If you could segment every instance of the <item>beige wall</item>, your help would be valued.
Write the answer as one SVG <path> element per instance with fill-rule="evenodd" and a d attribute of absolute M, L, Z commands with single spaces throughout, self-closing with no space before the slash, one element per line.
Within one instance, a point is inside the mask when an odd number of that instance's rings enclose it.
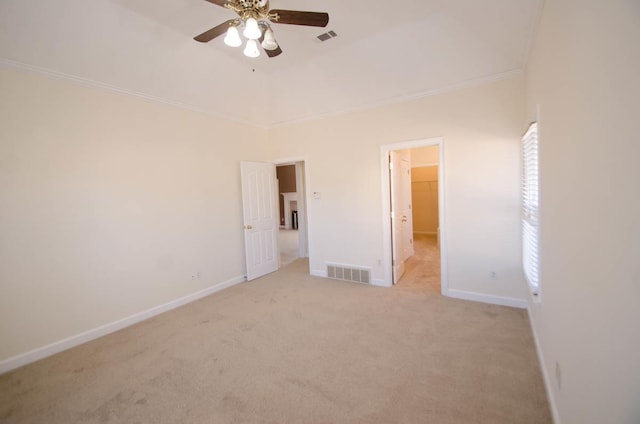
<path fill-rule="evenodd" d="M 325 261 L 371 267 L 374 279 L 383 280 L 382 258 L 383 250 L 381 167 L 381 146 L 385 144 L 444 136 L 446 221 L 449 285 L 451 289 L 523 300 L 525 295 L 520 255 L 519 192 L 519 143 L 524 117 L 524 87 L 522 78 L 514 78 L 408 102 L 311 122 L 299 123 L 275 128 L 269 131 L 272 158 L 301 156 L 307 159 L 310 191 L 320 193 L 320 199 L 311 199 L 308 206 L 311 261 L 312 272 L 319 274 L 325 271 Z M 498 280 L 490 280 L 492 270 L 498 274 Z"/>
<path fill-rule="evenodd" d="M 25 352 L 123 318 L 244 274 L 239 159 L 265 159 L 262 149 L 263 131 L 218 120 L 210 116 L 87 88 L 52 79 L 0 70 L 0 203 L 0 360 Z M 200 279 L 190 279 L 194 272 L 200 272 Z"/>
<path fill-rule="evenodd" d="M 638 121 L 640 114 L 640 2 L 633 0 L 598 1 L 594 0 L 547 0 L 527 71 L 527 121 L 535 119 L 538 104 L 540 109 L 541 302 L 531 302 L 533 323 L 543 355 L 543 365 L 549 379 L 552 398 L 561 424 L 598 424 L 602 423 L 633 424 L 640 422 L 640 284 L 640 187 Z M 556 379 L 556 361 L 560 365 L 561 387 Z"/>
<path fill-rule="evenodd" d="M 424 147 L 411 149 L 411 163 L 412 167 L 430 165 L 437 164 L 439 161 L 439 150 L 438 146 L 428 146 Z"/>
<path fill-rule="evenodd" d="M 412 168 L 411 173 L 411 179 L 413 228 L 413 232 L 419 234 L 437 234 L 439 224 L 438 193 L 438 166 L 429 166 L 423 167 Z M 412 151 L 412 162 L 413 160 L 413 149 Z"/>

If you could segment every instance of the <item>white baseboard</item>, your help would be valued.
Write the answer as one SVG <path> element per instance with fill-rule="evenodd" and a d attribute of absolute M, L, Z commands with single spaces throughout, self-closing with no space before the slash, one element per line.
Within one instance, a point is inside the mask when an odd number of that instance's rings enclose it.
<path fill-rule="evenodd" d="M 130 326 L 160 314 L 197 300 L 237 284 L 246 280 L 244 276 L 239 276 L 234 278 L 214 285 L 199 291 L 119 320 L 87 331 L 50 344 L 0 361 L 0 374 L 55 354 Z"/>
<path fill-rule="evenodd" d="M 539 363 L 542 373 L 546 392 L 550 407 L 552 418 L 554 424 L 561 424 L 560 416 L 559 415 L 555 398 L 551 389 L 552 385 L 552 381 L 546 367 L 541 347 L 534 322 L 532 318 L 530 308 L 527 306 L 527 311 L 533 336 Z"/>
<path fill-rule="evenodd" d="M 372 279 L 370 284 L 374 286 L 387 288 L 391 287 L 390 285 L 386 283 L 383 279 Z"/>
<path fill-rule="evenodd" d="M 528 308 L 528 304 L 525 299 L 521 299 L 506 297 L 490 295 L 453 289 L 446 289 L 441 293 L 445 296 L 460 299 L 473 301 L 492 304 L 507 306 L 524 309 Z"/>
<path fill-rule="evenodd" d="M 327 278 L 327 271 L 325 270 L 311 270 L 310 273 L 313 276 L 325 278 Z"/>

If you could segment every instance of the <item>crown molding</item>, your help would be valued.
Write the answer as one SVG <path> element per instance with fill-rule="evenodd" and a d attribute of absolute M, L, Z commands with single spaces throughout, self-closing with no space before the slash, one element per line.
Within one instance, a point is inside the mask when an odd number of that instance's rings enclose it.
<path fill-rule="evenodd" d="M 461 90 L 472 87 L 509 79 L 515 78 L 524 74 L 524 69 L 515 69 L 509 71 L 493 74 L 486 76 L 443 87 L 416 92 L 411 94 L 391 97 L 363 105 L 322 114 L 310 115 L 303 117 L 290 120 L 281 121 L 268 125 L 269 129 L 295 124 L 319 120 L 344 115 L 351 113 L 375 109 L 385 106 L 407 102 L 423 98 Z"/>
<path fill-rule="evenodd" d="M 363 105 L 342 109 L 327 113 L 315 114 L 289 120 L 285 120 L 263 124 L 240 119 L 215 111 L 123 88 L 93 80 L 68 74 L 61 72 L 0 57 L 0 68 L 43 76 L 47 78 L 60 80 L 85 87 L 98 89 L 121 95 L 138 98 L 147 101 L 205 114 L 228 121 L 261 129 L 270 129 L 295 124 L 320 120 L 356 112 L 370 110 L 389 105 L 397 104 L 415 100 L 422 98 L 461 90 L 467 88 L 513 78 L 523 75 L 523 69 L 517 69 L 469 80 L 443 87 L 416 92 L 411 94 L 391 97 Z"/>
<path fill-rule="evenodd" d="M 65 81 L 77 85 L 85 87 L 98 89 L 121 95 L 132 97 L 155 103 L 162 104 L 182 109 L 205 114 L 228 121 L 263 129 L 267 129 L 268 125 L 263 125 L 244 120 L 215 111 L 151 95 L 85 78 L 53 70 L 0 57 L 0 68 L 32 74 L 40 75 L 47 78 Z"/>

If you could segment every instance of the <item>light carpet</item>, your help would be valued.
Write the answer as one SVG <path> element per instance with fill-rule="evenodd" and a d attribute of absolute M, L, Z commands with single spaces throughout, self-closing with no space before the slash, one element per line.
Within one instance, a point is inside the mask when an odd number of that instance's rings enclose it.
<path fill-rule="evenodd" d="M 435 293 L 441 293 L 440 252 L 436 235 L 413 234 L 414 255 L 405 262 L 405 272 L 398 282 L 397 287 L 424 290 Z"/>
<path fill-rule="evenodd" d="M 386 289 L 307 276 L 308 262 L 300 259 L 280 271 L 249 283 L 244 283 L 139 324 L 0 376 L 0 422 L 7 423 L 435 423 L 539 424 L 552 423 L 526 311 L 446 298 L 413 284 L 403 288 Z"/>
<path fill-rule="evenodd" d="M 299 258 L 299 238 L 298 230 L 290 229 L 280 229 L 278 232 L 278 237 L 280 256 L 280 265 L 283 266 L 287 265 Z"/>

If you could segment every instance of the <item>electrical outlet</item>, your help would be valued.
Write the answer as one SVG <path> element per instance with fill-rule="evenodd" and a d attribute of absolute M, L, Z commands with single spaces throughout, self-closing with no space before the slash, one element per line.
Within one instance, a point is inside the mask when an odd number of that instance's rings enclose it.
<path fill-rule="evenodd" d="M 559 390 L 563 389 L 562 388 L 562 374 L 560 365 L 558 361 L 556 361 L 555 366 L 555 373 L 557 385 Z"/>
<path fill-rule="evenodd" d="M 497 272 L 493 271 L 492 271 L 490 275 L 491 280 L 496 280 L 498 279 Z"/>

